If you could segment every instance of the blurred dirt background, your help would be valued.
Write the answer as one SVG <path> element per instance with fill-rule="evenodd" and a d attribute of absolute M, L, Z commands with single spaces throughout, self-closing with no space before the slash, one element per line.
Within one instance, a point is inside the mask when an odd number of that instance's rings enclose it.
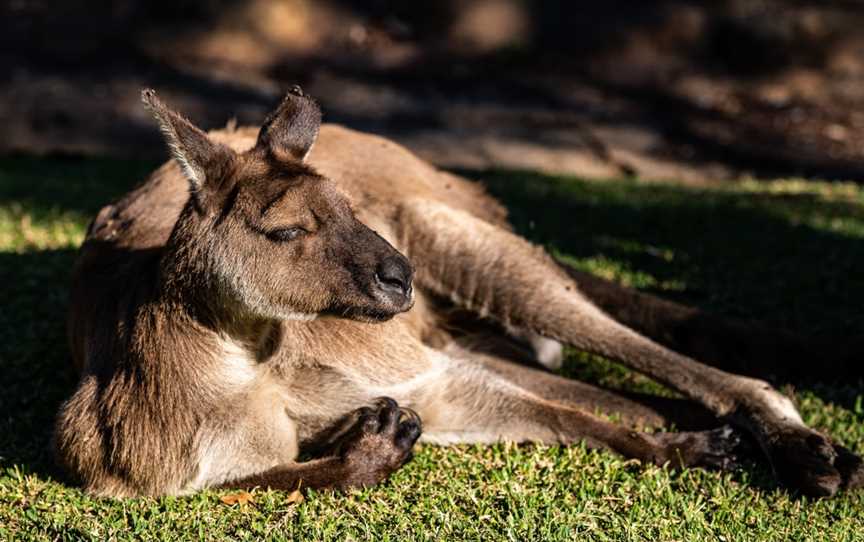
<path fill-rule="evenodd" d="M 655 1 L 479 0 L 420 2 L 389 0 L 116 0 L 112 2 L 7 0 L 0 8 L 0 153 L 110 155 L 140 157 L 165 156 L 157 131 L 138 101 L 141 87 L 154 86 L 167 100 L 205 128 L 219 127 L 232 117 L 243 123 L 259 123 L 287 86 L 297 82 L 321 101 L 327 120 L 390 136 L 440 166 L 469 169 L 497 167 L 577 174 L 589 178 L 632 176 L 700 183 L 745 176 L 799 176 L 864 181 L 864 3 L 854 0 L 775 0 Z"/>

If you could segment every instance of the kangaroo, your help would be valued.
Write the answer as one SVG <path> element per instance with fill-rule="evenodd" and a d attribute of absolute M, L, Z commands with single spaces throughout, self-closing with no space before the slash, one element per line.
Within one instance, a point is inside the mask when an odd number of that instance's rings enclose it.
<path fill-rule="evenodd" d="M 142 99 L 155 116 L 174 157 L 126 196 L 101 210 L 90 227 L 74 270 L 68 330 L 73 359 L 82 376 L 73 396 L 60 408 L 54 437 L 59 460 L 91 493 L 114 497 L 189 493 L 207 487 L 346 488 L 376 485 L 410 459 L 415 440 L 439 444 L 509 442 L 582 443 L 650 463 L 680 467 L 732 468 L 742 433 L 756 442 L 783 485 L 810 495 L 825 496 L 863 484 L 862 460 L 838 443 L 806 426 L 791 401 L 762 380 L 725 371 L 735 364 L 716 354 L 708 366 L 657 342 L 706 353 L 731 334 L 745 346 L 769 339 L 750 340 L 746 327 L 716 319 L 700 329 L 706 340 L 691 340 L 683 330 L 703 313 L 629 290 L 565 266 L 511 231 L 504 207 L 473 182 L 435 168 L 389 140 L 322 122 L 316 102 L 295 86 L 261 126 L 203 132 L 146 90 Z M 680 392 L 682 399 L 653 398 L 603 389 L 513 360 L 527 357 L 552 367 L 561 361 L 561 343 L 620 362 Z M 687 431 L 647 433 L 634 428 L 672 423 Z M 601 413 L 620 415 L 624 423 L 611 423 Z"/>

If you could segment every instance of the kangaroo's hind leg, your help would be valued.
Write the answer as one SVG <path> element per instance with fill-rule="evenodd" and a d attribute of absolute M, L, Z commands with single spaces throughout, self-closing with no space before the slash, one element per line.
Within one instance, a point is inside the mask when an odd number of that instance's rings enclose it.
<path fill-rule="evenodd" d="M 604 419 L 581 408 L 577 404 L 552 401 L 520 386 L 476 360 L 471 352 L 449 346 L 445 351 L 447 357 L 435 371 L 435 377 L 426 379 L 414 389 L 402 389 L 406 403 L 415 408 L 424 421 L 424 441 L 441 444 L 466 443 L 486 443 L 504 441 L 567 444 L 583 442 L 590 447 L 607 449 L 626 457 L 660 465 L 668 463 L 676 467 L 729 468 L 735 463 L 734 452 L 738 444 L 738 435 L 728 426 L 706 431 L 666 433 L 645 433 Z M 589 406 L 601 410 L 614 410 L 627 401 L 612 400 L 607 396 Z M 641 413 L 651 413 L 647 408 Z"/>
<path fill-rule="evenodd" d="M 714 428 L 723 423 L 706 409 L 686 399 L 658 396 L 641 393 L 613 390 L 562 377 L 548 372 L 521 365 L 493 355 L 472 352 L 471 358 L 483 364 L 487 369 L 522 388 L 543 398 L 589 412 L 596 412 L 618 418 L 625 424 L 635 427 L 653 427 L 657 428 L 673 426 L 680 430 L 704 430 Z"/>
<path fill-rule="evenodd" d="M 458 314 L 455 318 L 445 319 L 446 324 L 452 331 L 450 342 L 440 344 L 444 348 L 456 348 L 470 353 L 470 359 L 481 363 L 492 372 L 525 389 L 545 399 L 563 403 L 588 412 L 599 412 L 616 417 L 626 424 L 636 427 L 674 427 L 687 430 L 698 430 L 716 427 L 721 423 L 716 416 L 699 404 L 686 399 L 612 389 L 568 378 L 531 366 L 536 360 L 534 352 L 527 351 L 525 342 L 498 326 Z"/>
<path fill-rule="evenodd" d="M 718 417 L 730 420 L 751 433 L 763 449 L 782 482 L 812 495 L 831 495 L 848 482 L 848 477 L 837 468 L 838 448 L 825 437 L 806 427 L 791 402 L 764 382 L 724 372 L 672 351 L 611 318 L 580 292 L 577 285 L 543 250 L 504 230 L 444 204 L 424 199 L 406 202 L 400 211 L 401 242 L 418 269 L 417 281 L 420 286 L 461 306 L 510 326 L 532 330 L 540 334 L 623 363 L 671 387 L 703 405 Z"/>

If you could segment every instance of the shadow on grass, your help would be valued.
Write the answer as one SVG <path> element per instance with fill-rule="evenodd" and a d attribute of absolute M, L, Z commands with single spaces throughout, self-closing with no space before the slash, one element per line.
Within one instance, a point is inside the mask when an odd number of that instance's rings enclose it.
<path fill-rule="evenodd" d="M 465 172 L 470 178 L 481 178 L 492 193 L 507 204 L 512 222 L 519 233 L 576 260 L 600 260 L 639 289 L 727 316 L 754 318 L 798 332 L 813 334 L 831 332 L 851 335 L 864 333 L 864 322 L 860 317 L 860 300 L 864 298 L 864 276 L 858 271 L 864 267 L 864 204 L 847 201 L 825 201 L 810 193 L 800 194 L 701 190 L 665 185 L 643 185 L 626 182 L 599 183 L 529 173 L 527 172 Z"/>
<path fill-rule="evenodd" d="M 143 179 L 161 163 L 153 160 L 128 160 L 105 158 L 53 157 L 48 158 L 21 155 L 0 159 L 0 204 L 15 202 L 44 211 L 55 208 L 85 214 L 87 222 L 100 208 L 121 195 Z"/>
<path fill-rule="evenodd" d="M 0 418 L 0 466 L 25 465 L 28 470 L 55 477 L 63 476 L 54 466 L 50 440 L 54 417 L 61 402 L 70 395 L 77 379 L 66 342 L 65 325 L 69 276 L 76 252 L 72 250 L 51 250 L 29 253 L 0 253 L 0 280 L 7 292 L 0 320 L 0 410 L 3 414 Z"/>
<path fill-rule="evenodd" d="M 17 247 L 9 251 L 0 251 L 0 282 L 4 291 L 0 320 L 0 413 L 0 468 L 24 464 L 28 470 L 54 477 L 63 477 L 54 464 L 50 441 L 54 418 L 61 402 L 70 396 L 77 379 L 67 344 L 65 328 L 71 271 L 76 255 L 75 248 L 41 250 Z M 59 211 L 72 213 L 84 226 L 99 208 L 128 190 L 158 164 L 152 161 L 17 156 L 0 159 L 0 206 L 19 205 L 26 209 L 34 221 L 49 220 Z"/>

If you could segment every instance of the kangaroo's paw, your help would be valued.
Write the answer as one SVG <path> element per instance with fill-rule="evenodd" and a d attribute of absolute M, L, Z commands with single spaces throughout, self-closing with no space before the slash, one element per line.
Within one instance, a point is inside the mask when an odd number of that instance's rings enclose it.
<path fill-rule="evenodd" d="M 716 429 L 707 431 L 668 433 L 660 433 L 655 435 L 660 443 L 667 449 L 666 459 L 675 467 L 698 467 L 725 470 L 732 470 L 738 467 L 738 458 L 735 453 L 741 442 L 739 432 L 727 425 Z"/>
<path fill-rule="evenodd" d="M 367 487 L 379 483 L 411 459 L 413 446 L 421 432 L 421 422 L 419 416 L 409 409 L 400 408 L 395 401 L 389 398 L 379 398 L 374 407 L 364 407 L 357 412 L 357 421 L 341 443 L 339 453 L 349 474 L 344 485 L 348 487 Z"/>

